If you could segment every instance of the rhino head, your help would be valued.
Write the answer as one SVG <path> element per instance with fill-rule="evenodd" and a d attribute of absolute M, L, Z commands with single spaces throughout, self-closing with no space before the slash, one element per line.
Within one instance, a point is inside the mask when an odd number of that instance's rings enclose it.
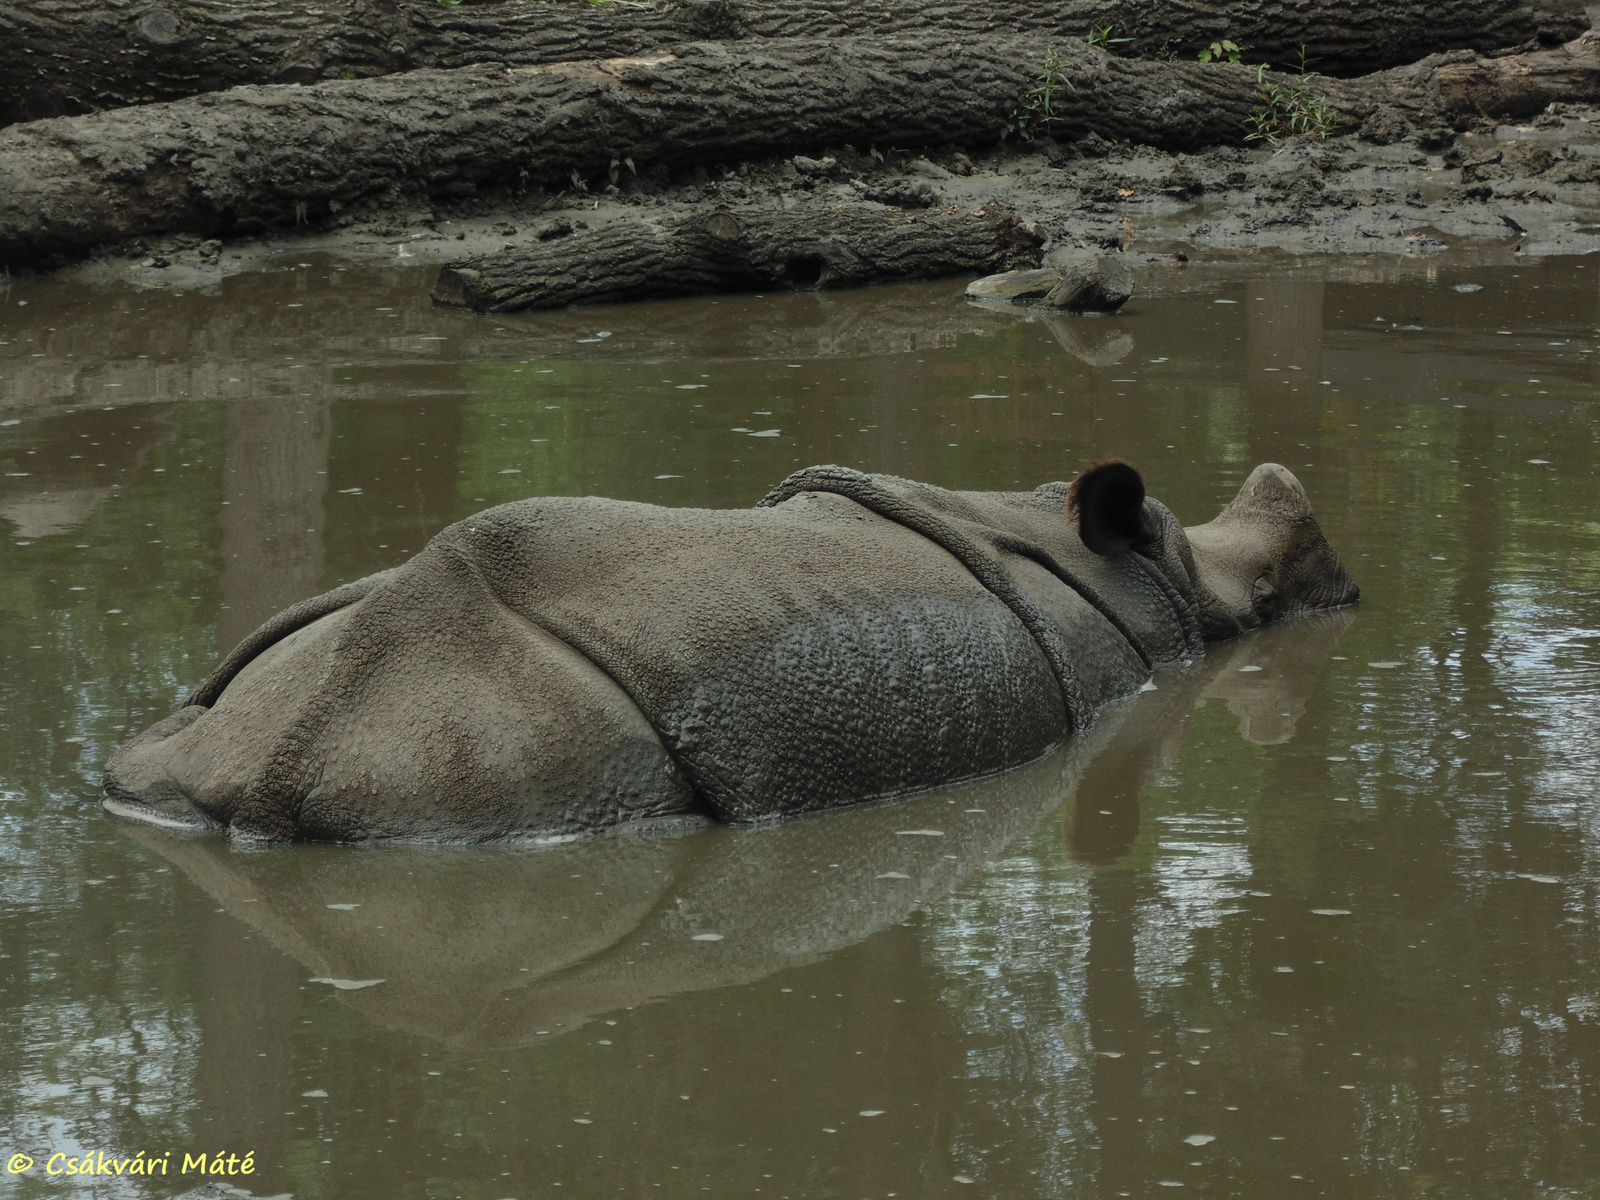
<path fill-rule="evenodd" d="M 1308 612 L 1342 607 L 1358 601 L 1359 589 L 1323 533 L 1304 488 L 1290 470 L 1276 463 L 1257 465 L 1231 503 L 1211 522 L 1185 529 L 1194 556 L 1197 583 L 1206 603 L 1204 622 L 1208 639 L 1253 629 L 1271 621 Z"/>
<path fill-rule="evenodd" d="M 1235 497 L 1217 517 L 1204 524 L 1185 528 L 1177 549 L 1192 580 L 1201 608 L 1203 633 L 1206 641 L 1225 640 L 1273 621 L 1313 611 L 1338 608 L 1356 602 L 1360 591 L 1324 534 L 1302 485 L 1290 470 L 1273 462 L 1256 466 Z M 1169 536 L 1170 516 L 1146 496 L 1142 479 L 1132 466 L 1114 459 L 1091 467 L 1074 481 L 1068 503 L 1085 546 L 1106 558 L 1151 547 Z"/>

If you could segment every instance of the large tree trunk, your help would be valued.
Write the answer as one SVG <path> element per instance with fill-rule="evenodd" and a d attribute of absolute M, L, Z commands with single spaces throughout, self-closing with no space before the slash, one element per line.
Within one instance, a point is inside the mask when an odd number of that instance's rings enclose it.
<path fill-rule="evenodd" d="M 0 124 L 173 99 L 245 84 L 310 82 L 493 63 L 526 65 L 640 54 L 699 39 L 885 36 L 936 31 L 951 39 L 1031 34 L 1036 58 L 1054 37 L 1085 36 L 1095 27 L 1112 24 L 1123 53 L 1194 57 L 1197 49 L 1223 37 L 1245 45 L 1249 62 L 1286 63 L 1304 45 L 1315 69 L 1333 75 L 1360 74 L 1449 49 L 1495 50 L 1536 40 L 1557 45 L 1589 28 L 1580 0 L 1349 0 L 1337 5 L 1269 0 L 959 0 L 668 0 L 620 5 L 515 0 L 450 7 L 427 0 L 174 0 L 153 5 L 122 0 L 13 0 L 0 6 L 0 44 L 6 48 L 6 69 L 0 73 Z"/>
<path fill-rule="evenodd" d="M 602 303 L 727 291 L 850 287 L 888 281 L 939 277 L 974 271 L 987 272 L 1036 265 L 1043 238 L 1008 210 L 996 205 L 969 211 L 911 213 L 862 205 L 799 210 L 725 210 L 664 224 L 623 220 L 598 229 L 444 267 L 432 296 L 437 303 L 483 311 L 562 308 L 577 303 Z"/>
<path fill-rule="evenodd" d="M 617 160 L 682 164 L 746 158 L 832 144 L 913 146 L 994 139 L 1036 75 L 1038 49 L 1026 39 L 951 41 L 943 33 L 904 38 L 690 44 L 673 55 L 525 68 L 466 68 L 315 85 L 247 87 L 175 102 L 30 123 L 0 131 L 0 264 L 20 265 L 126 236 L 163 232 L 224 233 L 307 219 L 398 185 L 435 196 L 471 194 L 478 186 L 565 183 L 571 175 L 600 176 Z M 1096 130 L 1109 137 L 1181 147 L 1237 140 L 1254 99 L 1243 68 L 1119 60 L 1078 42 L 1061 47 L 1076 89 L 1056 92 L 1064 129 Z"/>
<path fill-rule="evenodd" d="M 1347 118 L 1361 120 L 1383 105 L 1393 107 L 1415 118 L 1444 121 L 1462 129 L 1478 119 L 1516 119 L 1536 114 L 1552 102 L 1600 102 L 1600 33 L 1590 32 L 1563 46 L 1511 56 L 1487 57 L 1464 51 L 1434 55 L 1415 63 L 1353 80 L 1315 79 L 1310 84 L 1328 96 Z"/>
<path fill-rule="evenodd" d="M 224 234 L 319 218 L 334 207 L 400 187 L 435 197 L 461 196 L 483 186 L 564 184 L 574 174 L 596 178 L 617 162 L 687 164 L 744 159 L 837 144 L 910 146 L 994 140 L 1038 75 L 1037 44 L 1027 38 L 971 39 L 958 44 L 936 33 L 899 38 L 690 44 L 672 55 L 526 68 L 464 68 L 310 86 L 261 86 L 83 117 L 52 119 L 0 130 L 0 265 L 28 265 L 133 235 L 180 232 Z M 1060 138 L 1087 134 L 1180 150 L 1241 141 L 1247 117 L 1262 106 L 1254 71 L 1239 66 L 1119 59 L 1076 40 L 1057 47 L 1070 86 L 1055 89 L 1052 131 Z M 1600 97 L 1600 42 L 1591 35 L 1557 50 L 1499 59 L 1443 59 L 1350 82 L 1267 75 L 1268 83 L 1322 88 L 1355 116 L 1386 103 L 1437 116 L 1523 111 L 1528 103 Z"/>

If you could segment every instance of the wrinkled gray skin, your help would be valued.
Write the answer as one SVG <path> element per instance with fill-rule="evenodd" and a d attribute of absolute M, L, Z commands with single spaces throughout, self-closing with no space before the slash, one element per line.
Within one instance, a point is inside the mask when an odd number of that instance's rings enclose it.
<path fill-rule="evenodd" d="M 1088 551 L 1067 515 L 1064 484 L 1024 493 L 962 493 L 830 467 L 798 472 L 754 510 L 671 509 L 591 498 L 546 498 L 499 506 L 442 531 L 409 563 L 290 608 L 244 642 L 180 710 L 123 745 L 107 764 L 105 806 L 118 815 L 256 840 L 541 841 L 684 820 L 761 821 L 919 791 L 1027 763 L 1092 721 L 1095 708 L 1139 688 L 1155 666 L 1198 658 L 1205 646 L 1286 616 L 1354 603 L 1359 593 L 1318 526 L 1303 488 L 1285 467 L 1263 464 L 1215 521 L 1187 530 L 1151 498 L 1123 512 L 1081 514 L 1147 531 L 1135 549 L 1103 556 Z"/>

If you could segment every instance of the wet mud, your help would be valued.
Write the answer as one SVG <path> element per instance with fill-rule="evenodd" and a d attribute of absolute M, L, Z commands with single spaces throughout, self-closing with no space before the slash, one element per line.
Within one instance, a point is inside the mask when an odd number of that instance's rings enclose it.
<path fill-rule="evenodd" d="M 629 223 L 647 222 L 655 229 L 709 218 L 720 211 L 789 214 L 823 228 L 842 209 L 936 218 L 992 210 L 1012 212 L 1038 234 L 1040 261 L 1054 266 L 1117 247 L 1143 260 L 1206 261 L 1250 252 L 1431 256 L 1450 249 L 1514 254 L 1587 254 L 1600 247 L 1600 109 L 1559 105 L 1525 125 L 1491 124 L 1456 136 L 1375 121 L 1332 137 L 1180 153 L 1113 144 L 1094 135 L 1073 143 L 1015 140 L 981 153 L 955 149 L 918 155 L 826 146 L 808 154 L 683 172 L 616 173 L 616 181 L 588 190 L 481 198 L 451 206 L 396 196 L 339 214 L 321 229 L 227 242 L 188 236 L 134 239 L 57 273 L 89 284 L 121 279 L 143 287 L 190 288 L 258 268 L 291 253 L 330 255 L 343 262 L 405 266 L 525 259 L 536 264 L 541 248 L 562 244 L 563 295 L 583 295 L 584 241 L 594 238 L 594 292 L 617 272 L 616 246 L 627 244 Z M 769 286 L 811 288 L 818 280 L 779 278 Z"/>

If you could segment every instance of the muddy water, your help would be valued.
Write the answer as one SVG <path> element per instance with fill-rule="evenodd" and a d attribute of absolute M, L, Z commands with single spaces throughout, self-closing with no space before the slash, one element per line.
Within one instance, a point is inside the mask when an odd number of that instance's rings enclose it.
<path fill-rule="evenodd" d="M 964 307 L 948 285 L 483 319 L 429 309 L 425 274 L 295 258 L 266 274 L 141 291 L 16 280 L 0 302 L 0 1154 L 36 1158 L 0 1194 L 165 1197 L 197 1184 L 182 1155 L 254 1152 L 253 1192 L 312 1198 L 1151 1196 L 1186 1187 L 1226 1196 L 1587 1196 L 1600 1166 L 1600 825 L 1595 820 L 1600 698 L 1595 378 L 1600 264 L 1510 258 L 1152 267 L 1123 317 L 1046 323 Z M 1032 486 L 1109 452 L 1132 458 L 1184 520 L 1208 519 L 1258 460 L 1296 470 L 1365 592 L 1361 608 L 1232 644 L 1111 713 L 1090 737 L 1012 775 L 909 802 L 759 830 L 568 846 L 536 853 L 300 848 L 253 854 L 126 829 L 99 813 L 97 776 L 110 746 L 166 712 L 241 634 L 288 601 L 403 560 L 445 523 L 494 502 L 534 493 L 598 493 L 666 504 L 749 505 L 795 466 L 829 460 L 960 487 Z M 168 1177 L 46 1177 L 50 1154 L 173 1155 Z"/>

